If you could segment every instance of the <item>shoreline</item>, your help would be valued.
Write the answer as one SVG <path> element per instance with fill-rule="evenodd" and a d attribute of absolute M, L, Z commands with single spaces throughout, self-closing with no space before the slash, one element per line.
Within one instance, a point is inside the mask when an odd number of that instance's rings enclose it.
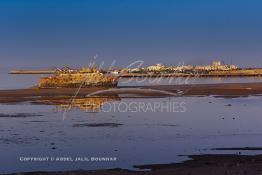
<path fill-rule="evenodd" d="M 202 74 L 188 74 L 184 73 L 174 74 L 139 74 L 135 73 L 125 74 L 119 75 L 119 77 L 124 78 L 158 78 L 163 77 L 167 78 L 174 77 L 180 78 L 178 77 L 192 77 L 192 78 L 196 77 L 200 78 L 201 77 L 205 78 L 212 77 L 210 78 L 221 77 L 262 77 L 262 72 L 258 73 L 248 73 L 250 74 L 243 73 L 234 73 L 218 72 L 220 73 Z"/>
<path fill-rule="evenodd" d="M 240 69 L 224 70 L 209 70 L 209 72 L 206 72 L 206 70 L 197 70 L 193 69 L 189 70 L 192 71 L 187 73 L 185 72 L 173 72 L 166 73 L 155 71 L 157 72 L 151 72 L 129 73 L 120 73 L 115 75 L 123 78 L 140 77 L 153 77 L 151 78 L 160 77 L 261 77 L 262 75 L 262 68 L 238 68 Z M 13 70 L 8 73 L 9 74 L 17 75 L 22 74 L 41 74 L 39 75 L 48 74 L 54 74 L 59 73 L 55 71 L 57 70 L 50 70 L 45 69 L 41 70 Z M 109 72 L 108 70 L 104 70 L 103 73 Z M 198 72 L 193 72 L 196 71 Z"/>
<path fill-rule="evenodd" d="M 111 88 L 99 87 L 81 88 L 78 93 L 78 88 L 66 88 L 48 89 L 30 88 L 26 89 L 6 90 L 0 90 L 0 103 L 15 103 L 29 101 L 33 102 L 38 100 L 59 99 L 68 99 L 74 97 L 85 97 L 91 94 L 90 98 L 91 97 L 103 97 L 107 96 L 110 97 L 121 96 L 121 98 L 160 98 L 176 96 L 182 97 L 185 96 L 211 96 L 227 98 L 241 97 L 245 96 L 256 95 L 262 95 L 262 83 L 227 83 L 225 84 L 203 84 L 181 85 L 167 85 L 145 86 L 131 86 Z"/>
<path fill-rule="evenodd" d="M 242 175 L 246 174 L 253 175 L 262 174 L 262 155 L 256 155 L 252 156 L 248 155 L 226 154 L 209 154 L 205 155 L 193 155 L 187 156 L 191 159 L 185 161 L 181 163 L 159 164 L 143 165 L 136 165 L 132 167 L 139 169 L 137 171 L 117 168 L 113 169 L 91 170 L 83 170 L 61 171 L 49 171 L 23 172 L 8 174 L 11 175 L 72 175 L 77 175 L 75 174 L 84 175 L 145 175 L 158 175 L 162 174 L 169 175 L 205 175 L 218 175 L 225 174 L 238 175 Z"/>

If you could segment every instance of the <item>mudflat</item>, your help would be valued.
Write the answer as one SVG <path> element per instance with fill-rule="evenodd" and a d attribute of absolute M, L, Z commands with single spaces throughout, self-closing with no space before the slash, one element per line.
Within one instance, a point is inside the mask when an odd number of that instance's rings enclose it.
<path fill-rule="evenodd" d="M 41 100 L 70 98 L 74 96 L 79 97 L 84 97 L 88 95 L 95 96 L 112 96 L 121 95 L 122 98 L 129 97 L 145 97 L 152 98 L 156 97 L 179 96 L 206 96 L 211 95 L 223 97 L 236 97 L 254 95 L 258 95 L 262 94 L 262 83 L 228 83 L 226 84 L 206 84 L 184 85 L 167 85 L 145 86 L 136 86 L 109 88 L 101 87 L 79 88 L 57 88 L 49 89 L 31 88 L 27 89 L 7 90 L 0 90 L 0 103 L 6 103 L 17 102 Z"/>

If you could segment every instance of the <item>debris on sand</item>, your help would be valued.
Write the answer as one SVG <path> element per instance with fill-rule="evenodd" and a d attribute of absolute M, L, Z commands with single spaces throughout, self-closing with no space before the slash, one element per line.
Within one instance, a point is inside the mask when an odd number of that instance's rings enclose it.
<path fill-rule="evenodd" d="M 224 150 L 222 151 L 229 150 L 244 150 L 253 151 L 251 150 L 255 151 L 262 150 L 262 147 L 234 147 L 230 148 L 215 148 L 212 150 Z"/>
<path fill-rule="evenodd" d="M 74 124 L 73 127 L 112 127 L 112 128 L 121 126 L 124 124 L 116 123 L 84 123 L 80 124 Z"/>

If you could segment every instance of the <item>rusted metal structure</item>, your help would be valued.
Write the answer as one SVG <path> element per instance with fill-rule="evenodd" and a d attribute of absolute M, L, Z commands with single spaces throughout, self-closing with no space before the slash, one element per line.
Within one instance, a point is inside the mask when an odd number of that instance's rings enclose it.
<path fill-rule="evenodd" d="M 107 86 L 105 87 L 117 86 L 118 81 L 118 77 L 101 73 L 98 69 L 94 68 L 83 68 L 79 70 L 75 70 L 68 68 L 64 68 L 62 69 L 57 69 L 54 75 L 53 76 L 45 77 L 40 79 L 38 85 L 39 88 L 74 88 L 83 87 L 81 88 L 90 87 L 102 87 Z"/>

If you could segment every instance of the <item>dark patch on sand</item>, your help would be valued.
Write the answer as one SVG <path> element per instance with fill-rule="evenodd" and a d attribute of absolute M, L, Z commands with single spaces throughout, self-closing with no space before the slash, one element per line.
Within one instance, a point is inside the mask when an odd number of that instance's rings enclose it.
<path fill-rule="evenodd" d="M 22 113 L 8 114 L 0 113 L 0 118 L 19 118 L 34 117 L 39 117 L 44 116 L 40 114 L 28 113 Z"/>
<path fill-rule="evenodd" d="M 0 140 L 0 144 L 19 144 L 17 145 L 24 144 L 31 144 L 41 139 L 37 138 L 38 137 L 19 137 L 19 135 L 15 135 L 14 137 L 14 135 L 11 137 L 1 137 Z"/>
<path fill-rule="evenodd" d="M 96 170 L 84 171 L 86 170 L 71 171 L 49 172 L 37 172 L 23 173 L 19 173 L 19 175 L 77 175 L 75 174 L 82 175 L 212 175 L 255 175 L 262 174 L 262 155 L 251 156 L 239 155 L 234 155 L 198 155 L 188 156 L 192 159 L 181 163 L 162 164 L 142 165 L 134 166 L 134 167 L 145 171 L 133 171 L 122 169 L 118 169 Z"/>
<path fill-rule="evenodd" d="M 175 127 L 179 125 L 171 124 L 161 124 L 158 126 L 164 126 L 171 127 Z"/>
<path fill-rule="evenodd" d="M 112 128 L 121 126 L 124 124 L 116 123 L 83 123 L 79 124 L 74 124 L 73 127 L 112 127 Z"/>
<path fill-rule="evenodd" d="M 224 150 L 222 151 L 229 150 L 244 150 L 242 151 L 246 150 L 250 151 L 255 150 L 253 151 L 261 150 L 262 152 L 262 147 L 234 147 L 230 148 L 215 148 L 211 150 Z"/>
<path fill-rule="evenodd" d="M 35 123 L 45 123 L 49 121 L 28 121 L 26 122 Z"/>

